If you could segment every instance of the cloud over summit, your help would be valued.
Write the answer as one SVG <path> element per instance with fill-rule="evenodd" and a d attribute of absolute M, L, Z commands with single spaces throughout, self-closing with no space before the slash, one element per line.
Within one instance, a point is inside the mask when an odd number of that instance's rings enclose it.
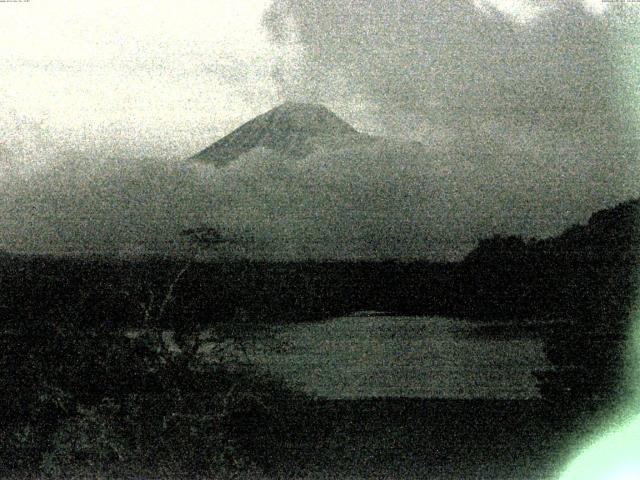
<path fill-rule="evenodd" d="M 86 110 L 83 121 L 94 122 L 88 132 L 104 131 L 104 138 L 91 137 L 78 143 L 77 134 L 32 122 L 3 144 L 0 183 L 5 201 L 0 206 L 0 243 L 16 249 L 39 250 L 161 249 L 173 243 L 180 229 L 204 223 L 219 225 L 233 235 L 254 239 L 251 254 L 272 258 L 449 257 L 461 254 L 479 238 L 496 233 L 547 236 L 588 217 L 591 212 L 639 193 L 640 177 L 637 162 L 638 114 L 635 88 L 640 77 L 636 63 L 626 61 L 638 50 L 633 41 L 638 22 L 622 8 L 596 9 L 589 1 L 470 1 L 402 2 L 398 0 L 310 1 L 274 0 L 262 20 L 272 44 L 260 49 L 259 71 L 220 70 L 230 57 L 205 58 L 209 39 L 197 49 L 196 65 L 181 65 L 177 84 L 174 73 L 154 67 L 150 75 L 146 59 L 141 59 L 144 80 L 131 91 L 143 93 L 132 106 L 151 105 L 152 109 L 133 110 L 142 123 L 150 111 L 163 111 L 152 131 L 163 151 L 148 156 L 137 132 L 101 116 L 100 111 Z M 313 139 L 312 149 L 279 151 L 269 142 L 252 144 L 223 169 L 185 160 L 237 126 L 284 99 L 324 104 L 364 135 L 351 142 Z M 153 103 L 155 75 L 186 102 Z M 170 152 L 168 139 L 177 133 L 191 141 Z M 225 91 L 208 88 L 224 73 Z M 160 61 L 164 52 L 153 50 L 149 62 Z M 271 79 L 265 83 L 253 79 L 268 73 L 271 64 Z M 190 122 L 191 105 L 197 106 L 197 122 Z M 51 83 L 65 85 L 54 71 Z M 193 18 L 194 12 L 184 12 L 183 20 Z M 253 52 L 241 57 L 251 64 Z"/>

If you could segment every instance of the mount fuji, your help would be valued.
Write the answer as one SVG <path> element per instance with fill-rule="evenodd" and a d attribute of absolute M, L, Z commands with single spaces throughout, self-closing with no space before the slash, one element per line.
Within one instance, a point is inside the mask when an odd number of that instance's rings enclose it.
<path fill-rule="evenodd" d="M 324 148 L 338 149 L 351 146 L 367 140 L 371 141 L 375 138 L 359 132 L 324 106 L 305 103 L 286 102 L 254 118 L 192 157 L 196 161 L 212 164 L 221 167 L 227 165 L 256 148 L 263 148 L 287 157 L 302 158 Z"/>

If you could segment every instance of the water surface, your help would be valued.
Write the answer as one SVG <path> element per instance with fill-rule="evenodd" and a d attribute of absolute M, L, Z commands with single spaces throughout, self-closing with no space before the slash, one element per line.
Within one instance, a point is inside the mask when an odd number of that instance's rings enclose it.
<path fill-rule="evenodd" d="M 275 337 L 263 352 L 252 355 L 261 367 L 314 395 L 334 399 L 384 397 L 529 399 L 539 397 L 532 371 L 540 369 L 550 368 L 543 351 L 542 340 L 529 338 L 519 339 L 489 339 L 471 335 L 472 324 L 459 320 L 437 317 L 366 316 L 338 318 L 323 322 L 281 326 L 275 329 Z"/>

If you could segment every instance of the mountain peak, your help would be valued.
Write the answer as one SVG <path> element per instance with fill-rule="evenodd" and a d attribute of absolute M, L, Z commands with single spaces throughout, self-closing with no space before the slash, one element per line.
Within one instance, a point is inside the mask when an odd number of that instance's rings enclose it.
<path fill-rule="evenodd" d="M 302 115 L 317 115 L 325 117 L 333 117 L 337 118 L 337 116 L 326 107 L 321 104 L 310 103 L 290 101 L 286 101 L 267 112 L 266 115 L 271 114 Z"/>
<path fill-rule="evenodd" d="M 358 135 L 357 131 L 323 105 L 288 101 L 249 121 L 196 155 L 192 159 L 223 166 L 236 159 L 241 155 L 257 147 L 261 147 L 273 150 L 284 155 L 304 157 L 314 150 L 314 140 L 320 138 L 331 138 Z"/>
<path fill-rule="evenodd" d="M 272 127 L 277 127 L 284 131 L 290 129 L 294 129 L 306 132 L 310 134 L 325 134 L 329 135 L 342 134 L 350 134 L 357 133 L 356 130 L 323 105 L 319 104 L 303 103 L 288 101 L 257 117 L 256 120 L 261 118 L 270 123 Z"/>

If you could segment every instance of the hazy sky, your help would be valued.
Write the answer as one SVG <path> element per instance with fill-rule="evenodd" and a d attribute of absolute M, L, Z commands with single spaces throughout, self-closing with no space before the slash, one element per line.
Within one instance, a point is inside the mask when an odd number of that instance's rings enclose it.
<path fill-rule="evenodd" d="M 3 5 L 0 11 L 0 97 L 2 122 L 8 127 L 17 122 L 33 122 L 59 141 L 82 149 L 117 145 L 122 152 L 185 155 L 284 99 L 294 97 L 321 100 L 359 127 L 369 130 L 392 130 L 396 135 L 446 137 L 451 120 L 459 125 L 461 112 L 511 122 L 513 115 L 529 118 L 532 109 L 558 117 L 549 107 L 598 117 L 597 123 L 605 124 L 603 106 L 621 87 L 610 69 L 633 57 L 632 34 L 621 39 L 620 16 L 637 14 L 637 6 L 616 6 L 615 10 L 599 0 L 574 1 L 490 0 L 415 2 L 392 0 L 317 1 L 257 0 L 191 0 L 186 2 L 131 0 L 100 1 L 96 0 L 37 0 Z"/>
<path fill-rule="evenodd" d="M 326 255 L 417 254 L 436 241 L 441 255 L 456 237 L 466 245 L 493 231 L 545 236 L 588 217 L 589 212 L 640 193 L 640 170 L 637 163 L 640 69 L 640 5 L 589 0 L 459 0 L 419 1 L 381 0 L 229 0 L 153 1 L 33 0 L 27 3 L 0 3 L 0 187 L 3 191 L 1 245 L 21 249 L 133 249 L 177 228 L 214 217 L 238 231 L 276 238 L 307 236 L 309 244 L 268 247 L 304 256 L 323 244 Z M 424 143 L 428 153 L 415 155 L 400 145 L 299 161 L 278 159 L 262 151 L 224 172 L 185 166 L 183 160 L 241 123 L 287 99 L 322 102 L 361 131 Z M 341 240 L 326 244 L 335 231 Z"/>
<path fill-rule="evenodd" d="M 186 2 L 134 0 L 33 0 L 28 3 L 1 4 L 0 13 L 0 101 L 3 106 L 2 120 L 10 125 L 18 118 L 26 122 L 35 122 L 54 136 L 55 140 L 81 148 L 105 147 L 109 152 L 114 142 L 120 152 L 180 155 L 191 153 L 197 144 L 204 145 L 236 124 L 271 106 L 277 100 L 270 74 L 271 65 L 287 54 L 286 50 L 268 42 L 261 21 L 268 0 L 191 0 Z"/>

